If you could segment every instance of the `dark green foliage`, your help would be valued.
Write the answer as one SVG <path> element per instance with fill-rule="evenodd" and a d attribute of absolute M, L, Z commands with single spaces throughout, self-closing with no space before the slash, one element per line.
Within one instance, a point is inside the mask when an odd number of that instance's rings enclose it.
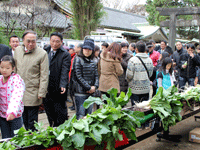
<path fill-rule="evenodd" d="M 102 17 L 104 13 L 103 10 L 103 6 L 101 2 L 100 4 L 100 0 L 71 0 L 71 9 L 73 13 L 73 17 L 72 19 L 74 27 L 74 35 L 76 39 L 83 40 L 86 35 L 90 34 L 90 32 L 96 30 L 97 27 L 100 22 L 100 20 Z"/>

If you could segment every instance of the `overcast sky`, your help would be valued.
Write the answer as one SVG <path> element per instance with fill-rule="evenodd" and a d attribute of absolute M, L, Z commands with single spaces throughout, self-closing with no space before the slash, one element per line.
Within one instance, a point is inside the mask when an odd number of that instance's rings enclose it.
<path fill-rule="evenodd" d="M 121 9 L 126 8 L 124 7 L 134 4 L 132 5 L 140 4 L 144 4 L 142 5 L 146 4 L 146 0 L 121 0 L 121 5 L 120 3 Z M 112 4 L 115 4 L 113 3 L 119 0 L 107 0 L 109 3 L 111 8 L 113 8 Z"/>

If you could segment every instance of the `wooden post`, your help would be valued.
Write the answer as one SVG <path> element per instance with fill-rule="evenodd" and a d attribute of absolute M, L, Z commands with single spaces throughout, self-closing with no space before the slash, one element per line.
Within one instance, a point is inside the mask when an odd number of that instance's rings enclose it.
<path fill-rule="evenodd" d="M 171 14 L 170 17 L 170 21 L 169 36 L 169 46 L 173 49 L 171 50 L 175 51 L 175 47 L 176 33 L 176 14 Z"/>
<path fill-rule="evenodd" d="M 167 21 L 163 22 L 161 26 L 169 26 L 169 46 L 171 46 L 173 50 L 174 51 L 175 51 L 175 47 L 176 33 L 176 16 L 179 15 L 199 15 L 200 13 L 200 7 L 185 7 L 181 8 L 156 8 L 157 11 L 159 11 L 160 15 L 166 16 L 170 16 L 170 21 Z M 190 26 L 192 25 L 196 26 L 200 26 L 199 20 L 197 21 L 194 20 L 188 23 L 186 20 L 183 24 L 183 22 L 179 22 L 178 25 L 181 26 Z M 200 29 L 199 32 L 200 34 Z"/>

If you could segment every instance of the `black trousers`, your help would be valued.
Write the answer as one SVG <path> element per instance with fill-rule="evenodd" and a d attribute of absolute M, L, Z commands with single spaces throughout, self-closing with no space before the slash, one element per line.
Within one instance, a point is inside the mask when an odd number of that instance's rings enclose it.
<path fill-rule="evenodd" d="M 60 95 L 62 94 L 56 95 L 58 94 L 49 93 L 51 94 L 47 93 L 46 97 L 43 101 L 44 106 L 45 110 L 45 111 L 47 115 L 48 120 L 51 127 L 56 127 L 64 123 L 68 118 L 68 114 L 67 109 L 66 102 L 65 102 L 67 97 L 66 94 Z"/>
<path fill-rule="evenodd" d="M 24 127 L 25 125 L 26 130 L 30 130 L 29 129 L 33 131 L 34 131 L 36 130 L 34 126 L 34 121 L 38 122 L 38 114 L 39 106 L 24 106 L 24 111 L 22 115 L 23 119 Z"/>

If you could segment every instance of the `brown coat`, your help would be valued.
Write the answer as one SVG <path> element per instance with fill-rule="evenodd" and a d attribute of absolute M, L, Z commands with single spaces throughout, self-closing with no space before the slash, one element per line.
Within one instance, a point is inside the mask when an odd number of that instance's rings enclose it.
<path fill-rule="evenodd" d="M 48 83 L 49 71 L 49 63 L 48 56 L 45 50 L 41 49 L 42 48 L 37 47 L 31 52 L 25 52 L 24 47 L 24 46 L 18 46 L 15 50 L 14 57 L 16 64 L 15 72 L 21 76 L 25 83 L 25 92 L 23 98 L 23 102 L 25 106 L 38 106 L 42 104 L 42 99 L 38 99 L 38 97 L 46 97 Z"/>
<path fill-rule="evenodd" d="M 99 90 L 105 92 L 110 89 L 112 88 L 116 88 L 118 91 L 119 94 L 120 92 L 120 87 L 119 80 L 118 76 L 119 76 L 123 74 L 123 69 L 121 65 L 121 62 L 117 60 L 113 60 L 111 57 L 110 59 L 108 53 L 105 58 L 101 52 L 100 59 L 100 67 L 98 68 L 99 70 L 100 75 L 99 84 Z"/>

